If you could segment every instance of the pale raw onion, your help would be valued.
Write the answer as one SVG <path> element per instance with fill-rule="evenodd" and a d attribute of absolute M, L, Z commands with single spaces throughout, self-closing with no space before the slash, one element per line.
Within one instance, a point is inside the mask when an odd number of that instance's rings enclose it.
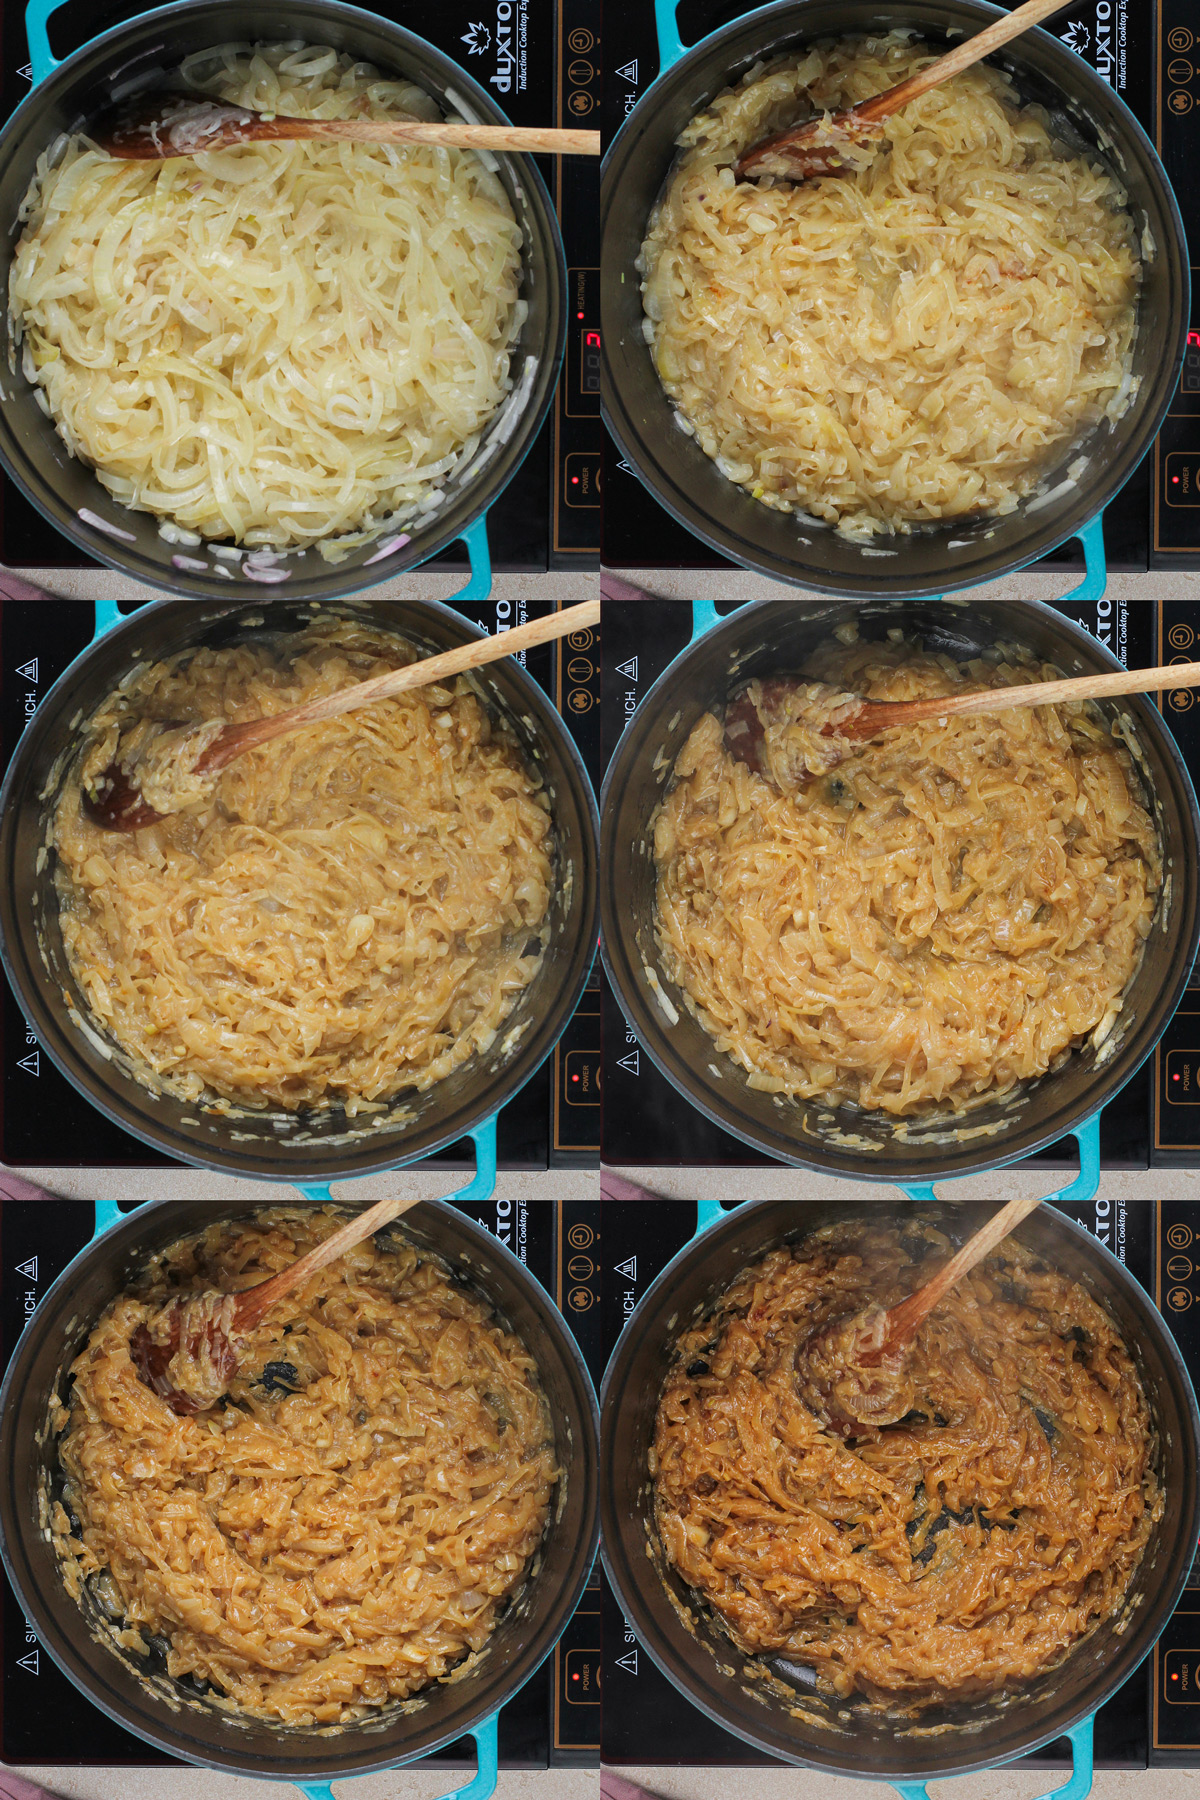
<path fill-rule="evenodd" d="M 315 545 L 334 559 L 386 527 L 422 519 L 455 469 L 475 454 L 483 432 L 510 388 L 510 354 L 521 325 L 521 234 L 500 178 L 473 152 L 430 147 L 305 141 L 254 144 L 159 162 L 116 161 L 76 135 L 56 160 L 44 154 L 21 211 L 26 224 L 10 274 L 10 312 L 26 375 L 45 395 L 61 436 L 117 500 L 208 538 L 281 548 Z M 190 86 L 257 111 L 326 118 L 441 117 L 429 95 L 331 50 L 292 45 L 228 45 L 185 61 L 181 75 Z"/>

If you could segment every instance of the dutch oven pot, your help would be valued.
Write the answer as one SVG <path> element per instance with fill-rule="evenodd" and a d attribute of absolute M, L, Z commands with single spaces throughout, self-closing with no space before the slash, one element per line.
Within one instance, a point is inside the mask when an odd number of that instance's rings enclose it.
<path fill-rule="evenodd" d="M 1121 666 L 1103 646 L 1056 610 L 1036 603 L 793 600 L 747 604 L 698 635 L 645 696 L 619 741 L 602 791 L 601 930 L 606 968 L 630 1027 L 658 1067 L 686 1099 L 719 1126 L 774 1159 L 859 1179 L 916 1183 L 1010 1163 L 1074 1132 L 1086 1159 L 1097 1159 L 1095 1117 L 1152 1052 L 1184 993 L 1200 934 L 1197 805 L 1186 766 L 1155 705 L 1144 695 L 1103 703 L 1110 716 L 1132 718 L 1164 850 L 1166 876 L 1155 922 L 1113 1033 L 1099 1052 L 1087 1045 L 1022 1092 L 976 1108 L 958 1122 L 945 1115 L 909 1122 L 900 1137 L 890 1116 L 775 1096 L 750 1089 L 745 1071 L 700 1026 L 663 969 L 655 939 L 653 821 L 679 750 L 705 710 L 722 708 L 730 688 L 756 676 L 797 670 L 815 645 L 852 619 L 864 638 L 880 638 L 899 624 L 934 651 L 965 661 L 999 643 L 1016 643 L 1071 676 L 1105 672 Z M 653 971 L 668 1001 L 664 1008 L 647 977 Z"/>
<path fill-rule="evenodd" d="M 156 1202 L 143 1205 L 97 1236 L 49 1289 L 19 1340 L 0 1392 L 0 1537 L 5 1569 L 40 1643 L 74 1684 L 109 1717 L 170 1756 L 235 1773 L 317 1783 L 409 1762 L 470 1733 L 480 1741 L 481 1777 L 494 1761 L 495 1714 L 544 1661 L 568 1623 L 589 1576 L 596 1545 L 598 1443 L 594 1391 L 575 1342 L 546 1291 L 489 1231 L 442 1202 L 426 1202 L 406 1216 L 399 1234 L 438 1257 L 473 1287 L 523 1340 L 535 1359 L 550 1407 L 562 1476 L 537 1562 L 475 1665 L 457 1679 L 437 1684 L 376 1722 L 359 1722 L 338 1730 L 303 1730 L 229 1716 L 189 1684 L 169 1679 L 161 1657 L 150 1661 L 151 1683 L 138 1676 L 146 1662 L 94 1638 L 64 1586 L 56 1556 L 39 1522 L 41 1497 L 60 1490 L 55 1443 L 46 1430 L 51 1395 L 69 1393 L 68 1369 L 101 1313 L 156 1251 L 218 1219 L 249 1219 L 262 1210 L 256 1202 Z M 90 1594 L 82 1604 L 93 1621 L 102 1619 Z M 333 1800 L 329 1789 L 321 1785 L 304 1791 Z"/>
<path fill-rule="evenodd" d="M 950 35 L 971 36 L 1004 14 L 982 0 L 788 0 L 747 13 L 684 50 L 675 27 L 673 0 L 657 0 L 661 73 L 630 114 L 605 156 L 602 191 L 602 284 L 603 392 L 606 421 L 622 452 L 662 507 L 712 549 L 766 575 L 835 594 L 928 596 L 968 587 L 1010 572 L 1094 526 L 1085 546 L 1090 566 L 1104 566 L 1098 516 L 1147 453 L 1174 393 L 1185 352 L 1190 300 L 1190 261 L 1179 211 L 1165 172 L 1147 136 L 1114 90 L 1059 40 L 1041 28 L 1029 31 L 988 60 L 1009 72 L 1023 98 L 1046 107 L 1064 136 L 1092 153 L 1123 182 L 1146 258 L 1131 369 L 1141 386 L 1123 418 L 1066 447 L 1036 494 L 1007 516 L 954 521 L 874 543 L 868 552 L 836 531 L 763 506 L 726 478 L 675 422 L 674 409 L 661 389 L 645 339 L 637 259 L 650 217 L 676 155 L 676 139 L 693 116 L 756 63 L 821 39 L 910 27 L 941 49 Z M 1067 466 L 1085 451 L 1089 461 L 1076 482 L 1064 485 Z"/>
<path fill-rule="evenodd" d="M 491 1047 L 424 1092 L 406 1095 L 399 1118 L 378 1129 L 355 1128 L 339 1109 L 299 1116 L 276 1112 L 225 1117 L 167 1095 L 153 1095 L 126 1071 L 97 1033 L 71 1023 L 63 991 L 85 1012 L 63 950 L 51 862 L 41 873 L 37 867 L 49 801 L 43 796 L 60 783 L 82 724 L 134 666 L 194 646 L 236 642 L 256 628 L 299 630 L 313 615 L 288 600 L 262 607 L 244 601 L 218 606 L 162 599 L 113 624 L 80 655 L 43 699 L 16 749 L 0 794 L 0 954 L 16 996 L 41 1046 L 71 1083 L 116 1124 L 167 1155 L 197 1165 L 283 1181 L 321 1181 L 399 1166 L 473 1134 L 481 1170 L 495 1159 L 495 1115 L 545 1061 L 569 1021 L 595 956 L 596 846 L 595 801 L 575 745 L 547 696 L 512 658 L 490 664 L 472 677 L 488 706 L 507 719 L 526 757 L 541 771 L 550 801 L 557 846 L 557 875 L 550 917 L 550 937 L 541 966 Z M 430 602 L 350 601 L 333 611 L 402 635 L 428 655 L 483 635 L 452 608 Z"/>
<path fill-rule="evenodd" d="M 920 1800 L 922 1782 L 1006 1763 L 1069 1734 L 1076 1754 L 1071 1800 L 1082 1800 L 1090 1785 L 1091 1717 L 1136 1669 L 1152 1648 L 1182 1593 L 1194 1555 L 1200 1518 L 1199 1420 L 1191 1382 L 1175 1342 L 1148 1295 L 1120 1263 L 1082 1227 L 1046 1206 L 1019 1225 L 1015 1235 L 1081 1284 L 1110 1311 L 1135 1357 L 1158 1434 L 1158 1474 L 1167 1499 L 1121 1613 L 1072 1650 L 1061 1666 L 1026 1685 L 1000 1705 L 980 1699 L 947 1704 L 922 1713 L 917 1731 L 872 1712 L 863 1701 L 830 1700 L 788 1670 L 768 1663 L 782 1691 L 744 1673 L 746 1661 L 665 1560 L 655 1532 L 647 1458 L 671 1343 L 748 1265 L 780 1245 L 862 1212 L 879 1219 L 878 1202 L 752 1202 L 722 1215 L 679 1253 L 644 1295 L 621 1334 L 602 1385 L 601 1551 L 616 1597 L 639 1640 L 674 1685 L 715 1723 L 772 1757 L 841 1774 L 893 1780 L 908 1800 Z M 983 1208 L 936 1202 L 920 1210 L 960 1243 L 981 1223 Z M 912 1215 L 912 1202 L 887 1209 L 897 1221 Z"/>
<path fill-rule="evenodd" d="M 338 50 L 417 83 L 453 118 L 500 126 L 511 123 L 489 94 L 463 68 L 411 31 L 339 0 L 251 0 L 180 0 L 113 26 L 56 65 L 47 39 L 47 20 L 60 0 L 33 0 L 26 13 L 34 88 L 0 131 L 0 213 L 10 222 L 0 258 L 0 282 L 7 295 L 8 271 L 20 229 L 18 211 L 39 157 L 62 134 L 76 132 L 116 99 L 171 84 L 184 57 L 223 43 L 297 40 Z M 565 264 L 558 225 L 545 184 L 530 157 L 503 154 L 496 162 L 523 236 L 522 296 L 529 310 L 512 353 L 513 390 L 492 420 L 476 453 L 446 482 L 444 502 L 420 525 L 407 525 L 412 541 L 382 555 L 394 532 L 330 564 L 315 547 L 281 554 L 288 599 L 318 600 L 354 592 L 419 564 L 461 537 L 467 545 L 473 570 L 472 597 L 486 597 L 489 565 L 485 515 L 522 463 L 547 414 L 557 381 L 565 334 Z M 232 592 L 275 596 L 279 587 L 258 587 L 234 564 L 161 538 L 156 517 L 120 506 L 82 462 L 70 456 L 19 367 L 10 372 L 11 333 L 6 309 L 0 331 L 0 463 L 33 505 L 79 549 L 130 576 L 177 594 L 226 600 Z M 208 565 L 202 572 L 174 561 L 180 555 Z M 81 508 L 104 522 L 100 528 L 80 517 Z"/>

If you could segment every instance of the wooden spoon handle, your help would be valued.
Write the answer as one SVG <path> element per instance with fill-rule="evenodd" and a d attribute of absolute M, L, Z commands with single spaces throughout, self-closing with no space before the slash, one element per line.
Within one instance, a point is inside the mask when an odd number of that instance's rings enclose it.
<path fill-rule="evenodd" d="M 924 1286 L 885 1313 L 886 1326 L 872 1347 L 871 1360 L 892 1353 L 913 1337 L 922 1322 L 960 1278 L 993 1250 L 1017 1224 L 1041 1204 L 1040 1198 L 1023 1198 L 1007 1202 Z"/>
<path fill-rule="evenodd" d="M 244 133 L 244 137 L 268 140 L 313 139 L 389 143 L 411 143 L 505 152 L 590 155 L 600 155 L 600 132 L 573 128 L 548 128 L 478 125 L 454 122 L 298 119 L 279 117 L 256 124 Z"/>
<path fill-rule="evenodd" d="M 240 752 L 322 719 L 337 716 L 451 677 L 578 631 L 599 626 L 601 609 L 599 600 L 586 602 L 512 628 L 506 632 L 475 639 L 448 652 L 425 658 L 270 717 L 226 727 L 198 760 L 196 767 L 204 772 L 222 767 Z"/>
<path fill-rule="evenodd" d="M 989 715 L 1029 705 L 1043 705 L 1103 698 L 1123 694 L 1200 685 L 1200 663 L 1184 663 L 1147 669 L 1114 671 L 1101 675 L 1069 678 L 908 702 L 864 702 L 863 708 L 841 727 L 831 728 L 831 735 L 870 736 L 892 724 L 897 725 L 931 717 Z"/>
<path fill-rule="evenodd" d="M 1067 0 L 1025 0 L 1015 11 L 954 48 L 903 83 L 852 109 L 854 118 L 864 122 L 878 123 L 921 95 L 981 60 L 1006 43 L 1065 7 Z"/>
<path fill-rule="evenodd" d="M 303 1283 L 312 1274 L 336 1260 L 345 1252 L 417 1204 L 421 1196 L 400 1199 L 387 1199 L 379 1202 L 353 1219 L 307 1253 L 295 1263 L 269 1279 L 243 1292 L 236 1301 L 233 1324 L 234 1332 L 241 1334 L 253 1329 L 278 1301 Z"/>

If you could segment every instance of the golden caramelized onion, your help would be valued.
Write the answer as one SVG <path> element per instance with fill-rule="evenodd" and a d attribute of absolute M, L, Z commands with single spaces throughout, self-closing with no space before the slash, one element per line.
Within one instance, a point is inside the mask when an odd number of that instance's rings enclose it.
<path fill-rule="evenodd" d="M 675 762 L 674 783 L 656 819 L 657 935 L 664 970 L 719 1047 L 745 1068 L 754 1089 L 906 1116 L 939 1109 L 956 1113 L 1047 1073 L 1073 1047 L 1110 1031 L 1151 927 L 1161 880 L 1161 854 L 1129 753 L 1094 708 L 1078 703 L 964 719 L 948 716 L 886 731 L 876 743 L 838 745 L 844 754 L 833 771 L 785 793 L 729 753 L 717 715 L 702 717 Z M 962 665 L 901 643 L 828 642 L 805 665 L 804 678 L 875 700 L 899 701 L 1058 677 L 1052 666 L 1023 662 L 1014 649 Z M 765 766 L 802 770 L 813 733 L 778 717 L 766 719 Z"/>
<path fill-rule="evenodd" d="M 223 1411 L 180 1418 L 139 1379 L 128 1350 L 132 1332 L 181 1291 L 247 1288 L 288 1266 L 342 1222 L 324 1208 L 264 1211 L 252 1225 L 229 1220 L 169 1247 L 103 1316 L 74 1365 L 70 1404 L 55 1413 L 66 1487 L 52 1524 L 68 1587 L 77 1596 L 93 1577 L 122 1647 L 145 1654 L 150 1638 L 165 1639 L 168 1674 L 208 1683 L 219 1701 L 248 1714 L 291 1725 L 338 1725 L 415 1693 L 485 1646 L 505 1602 L 525 1577 L 546 1525 L 557 1470 L 549 1412 L 530 1353 L 467 1289 L 401 1238 L 367 1240 L 312 1277 L 245 1341 Z"/>
<path fill-rule="evenodd" d="M 914 1709 L 943 1700 L 1000 1692 L 1056 1665 L 1079 1640 L 1120 1610 L 1164 1501 L 1154 1471 L 1155 1439 L 1138 1373 L 1110 1316 L 1084 1289 L 1010 1238 L 954 1288 L 922 1325 L 905 1364 L 913 1405 L 901 1422 L 881 1429 L 861 1424 L 848 1442 L 823 1427 L 797 1393 L 796 1356 L 812 1333 L 873 1303 L 891 1306 L 923 1284 L 953 1249 L 943 1233 L 919 1218 L 902 1227 L 857 1219 L 826 1228 L 742 1271 L 705 1319 L 678 1338 L 657 1412 L 653 1463 L 657 1530 L 667 1558 L 743 1651 L 814 1671 L 821 1690 Z"/>
<path fill-rule="evenodd" d="M 237 757 L 181 811 L 131 835 L 92 823 L 80 800 L 117 752 L 137 766 L 139 741 L 165 722 L 244 721 L 276 713 L 415 660 L 406 641 L 338 617 L 320 616 L 300 634 L 260 632 L 231 648 L 191 650 L 136 672 L 85 727 L 86 743 L 59 801 L 53 829 L 64 946 L 94 1023 L 130 1057 L 135 1075 L 191 1099 L 295 1109 L 343 1105 L 350 1116 L 378 1109 L 403 1089 L 425 1089 L 489 1046 L 541 960 L 553 879 L 552 827 L 540 779 L 466 682 L 427 687 L 271 741 Z"/>

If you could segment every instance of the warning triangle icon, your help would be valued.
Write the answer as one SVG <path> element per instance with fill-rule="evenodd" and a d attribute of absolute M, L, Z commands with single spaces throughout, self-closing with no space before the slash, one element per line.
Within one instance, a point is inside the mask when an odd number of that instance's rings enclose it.
<path fill-rule="evenodd" d="M 618 666 L 616 671 L 635 683 L 638 679 L 638 659 L 636 655 Z"/>
<path fill-rule="evenodd" d="M 39 1655 L 38 1648 L 36 1647 L 25 1656 L 17 1660 L 16 1666 L 36 1676 L 39 1675 Z"/>
<path fill-rule="evenodd" d="M 627 81 L 632 85 L 636 87 L 638 83 L 638 61 L 634 59 L 617 70 L 618 76 Z"/>
<path fill-rule="evenodd" d="M 22 1070 L 31 1074 L 36 1077 L 40 1076 L 40 1054 L 38 1050 L 34 1050 L 30 1055 L 18 1061 L 16 1066 Z"/>
<path fill-rule="evenodd" d="M 35 1282 L 38 1280 L 38 1260 L 36 1254 L 26 1261 L 16 1266 L 16 1272 Z"/>
<path fill-rule="evenodd" d="M 629 1280 L 637 1281 L 636 1254 L 615 1266 L 616 1271 Z"/>
<path fill-rule="evenodd" d="M 38 659 L 35 657 L 23 665 L 18 666 L 16 673 L 36 685 L 39 679 L 38 668 Z"/>
<path fill-rule="evenodd" d="M 637 1648 L 635 1647 L 624 1656 L 617 1659 L 617 1666 L 634 1676 L 638 1674 Z"/>
<path fill-rule="evenodd" d="M 639 1051 L 635 1049 L 624 1057 L 618 1060 L 617 1066 L 636 1077 L 640 1074 L 639 1061 Z"/>

